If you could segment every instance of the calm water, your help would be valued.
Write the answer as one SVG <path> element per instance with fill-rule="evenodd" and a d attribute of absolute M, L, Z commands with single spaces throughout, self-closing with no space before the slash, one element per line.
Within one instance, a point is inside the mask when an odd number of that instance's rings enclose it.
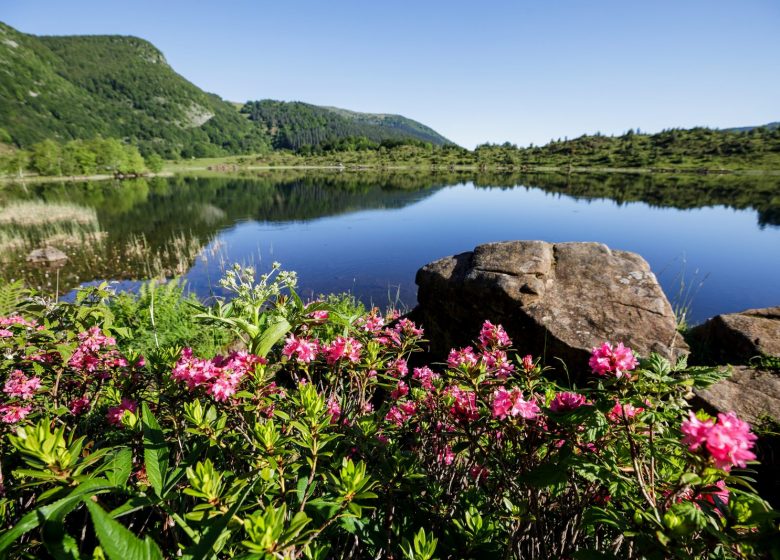
<path fill-rule="evenodd" d="M 409 306 L 416 300 L 415 272 L 427 262 L 492 241 L 530 238 L 551 241 L 600 241 L 613 248 L 638 252 L 649 262 L 671 300 L 678 300 L 682 280 L 691 309 L 693 323 L 719 313 L 780 304 L 780 179 L 719 177 L 656 178 L 631 176 L 518 176 L 318 174 L 306 175 L 286 173 L 252 178 L 175 178 L 117 184 L 107 183 L 52 185 L 7 188 L 0 199 L 0 241 L 8 245 L 4 276 L 26 276 L 28 281 L 60 286 L 61 292 L 98 278 L 129 280 L 144 278 L 157 267 L 170 273 L 183 272 L 191 289 L 205 297 L 216 292 L 215 284 L 226 264 L 239 262 L 265 268 L 274 260 L 299 273 L 302 294 L 351 291 L 367 303 L 383 305 L 398 298 Z M 72 258 L 58 274 L 28 268 L 18 256 L 47 239 L 65 249 Z M 37 203 L 46 217 L 21 225 L 2 218 L 15 208 L 32 216 Z M 69 211 L 80 220 L 75 227 L 51 220 L 56 208 L 67 222 Z M 124 282 L 119 285 L 132 288 L 135 282 Z"/>

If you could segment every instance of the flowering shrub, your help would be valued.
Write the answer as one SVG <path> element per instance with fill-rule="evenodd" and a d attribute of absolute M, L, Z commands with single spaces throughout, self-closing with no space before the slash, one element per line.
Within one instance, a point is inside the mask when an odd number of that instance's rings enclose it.
<path fill-rule="evenodd" d="M 409 320 L 332 300 L 304 303 L 295 293 L 295 277 L 276 268 L 255 283 L 253 270 L 234 269 L 224 283 L 235 299 L 196 311 L 203 323 L 230 330 L 244 344 L 217 356 L 203 356 L 189 348 L 164 347 L 147 357 L 133 355 L 100 299 L 82 297 L 76 305 L 35 302 L 0 323 L 10 334 L 0 337 L 1 427 L 0 556 L 75 558 L 281 558 L 388 557 L 414 559 L 484 557 L 541 558 L 757 558 L 770 551 L 778 530 L 776 514 L 752 490 L 744 469 L 754 460 L 751 428 L 731 412 L 714 418 L 690 412 L 684 397 L 691 389 L 721 379 L 720 372 L 671 363 L 656 355 L 641 360 L 622 344 L 595 347 L 590 363 L 593 373 L 584 387 L 561 387 L 546 378 L 546 369 L 530 355 L 516 355 L 502 326 L 486 322 L 472 347 L 452 350 L 445 364 L 421 364 L 422 329 Z"/>

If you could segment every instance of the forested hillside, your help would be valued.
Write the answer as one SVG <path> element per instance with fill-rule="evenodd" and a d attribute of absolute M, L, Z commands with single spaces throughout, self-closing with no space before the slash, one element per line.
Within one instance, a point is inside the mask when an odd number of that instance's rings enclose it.
<path fill-rule="evenodd" d="M 332 144 L 344 139 L 364 139 L 376 143 L 389 140 L 415 140 L 441 146 L 450 143 L 447 139 L 428 127 L 410 119 L 397 115 L 360 113 L 331 107 L 324 107 L 298 102 L 287 102 L 271 100 L 247 102 L 241 110 L 253 121 L 265 127 L 272 137 L 274 148 L 297 150 L 304 148 Z"/>

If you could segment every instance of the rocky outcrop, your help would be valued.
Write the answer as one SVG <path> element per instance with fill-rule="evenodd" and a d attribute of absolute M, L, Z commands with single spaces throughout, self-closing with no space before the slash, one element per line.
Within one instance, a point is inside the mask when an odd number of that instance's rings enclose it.
<path fill-rule="evenodd" d="M 751 423 L 755 423 L 763 417 L 768 416 L 780 422 L 780 375 L 767 370 L 763 370 L 745 366 L 733 366 L 731 377 L 708 388 L 696 391 L 696 396 L 699 404 L 713 413 L 733 411 L 741 418 Z"/>
<path fill-rule="evenodd" d="M 63 265 L 68 259 L 67 255 L 62 251 L 54 247 L 49 246 L 33 250 L 28 256 L 26 260 L 31 263 L 46 267 L 55 267 Z"/>
<path fill-rule="evenodd" d="M 738 313 L 718 315 L 691 330 L 688 338 L 697 351 L 696 359 L 703 363 L 720 364 L 747 364 L 755 356 L 771 356 L 780 357 L 780 306 L 761 309 L 752 309 Z"/>
<path fill-rule="evenodd" d="M 673 311 L 647 262 L 637 254 L 623 251 L 614 251 L 599 243 L 551 243 L 540 241 L 512 241 L 480 245 L 473 251 L 445 258 L 426 265 L 417 274 L 419 306 L 415 314 L 424 325 L 434 354 L 441 354 L 451 347 L 467 344 L 475 337 L 484 319 L 502 323 L 520 351 L 543 356 L 546 364 L 555 366 L 559 357 L 571 371 L 585 369 L 591 349 L 605 341 L 623 342 L 644 356 L 653 351 L 672 358 L 687 351 L 687 346 L 678 335 Z"/>

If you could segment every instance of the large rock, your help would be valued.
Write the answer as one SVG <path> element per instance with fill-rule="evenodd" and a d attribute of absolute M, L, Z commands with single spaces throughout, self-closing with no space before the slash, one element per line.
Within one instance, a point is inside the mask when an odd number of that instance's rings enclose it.
<path fill-rule="evenodd" d="M 696 396 L 702 405 L 712 413 L 734 411 L 741 418 L 749 422 L 754 423 L 766 415 L 780 422 L 780 376 L 770 371 L 761 370 L 745 366 L 733 366 L 731 377 L 705 389 L 696 391 Z"/>
<path fill-rule="evenodd" d="M 449 348 L 466 344 L 475 338 L 483 321 L 487 319 L 503 324 L 520 351 L 543 356 L 547 365 L 555 366 L 559 364 L 554 358 L 562 359 L 571 372 L 585 369 L 591 349 L 605 341 L 624 342 L 643 356 L 653 351 L 672 358 L 687 350 L 687 346 L 678 335 L 672 308 L 645 260 L 637 254 L 612 250 L 599 243 L 549 243 L 541 241 L 511 241 L 481 245 L 473 251 L 445 258 L 426 265 L 417 274 L 419 308 L 414 315 L 423 322 L 434 353 L 441 355 Z"/>
<path fill-rule="evenodd" d="M 690 330 L 689 339 L 696 350 L 696 360 L 704 363 L 725 364 L 746 364 L 753 358 L 760 355 L 780 357 L 780 306 L 761 309 L 752 309 L 738 313 L 719 315 Z"/>
<path fill-rule="evenodd" d="M 27 262 L 44 266 L 50 266 L 55 267 L 64 264 L 68 259 L 67 255 L 62 251 L 54 247 L 49 246 L 33 250 L 27 257 Z"/>

